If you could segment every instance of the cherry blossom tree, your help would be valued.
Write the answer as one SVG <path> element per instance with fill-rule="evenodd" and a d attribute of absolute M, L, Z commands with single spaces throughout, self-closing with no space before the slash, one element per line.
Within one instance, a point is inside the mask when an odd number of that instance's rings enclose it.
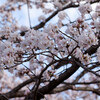
<path fill-rule="evenodd" d="M 5 0 L 5 2 L 0 5 L 0 100 L 41 100 L 39 99 L 48 100 L 79 100 L 77 99 L 86 100 L 99 100 L 100 90 L 100 0 Z M 19 26 L 20 19 L 14 18 L 14 13 L 22 10 L 23 6 L 27 6 L 27 11 L 29 22 L 29 26 L 24 24 Z M 39 24 L 34 26 L 34 23 L 31 23 L 30 11 L 32 8 L 33 12 L 35 6 L 37 10 L 41 9 L 42 13 L 38 18 Z M 79 16 L 80 17 L 76 17 L 74 13 L 73 15 L 76 20 L 72 21 L 69 13 L 72 9 L 76 9 Z M 55 23 L 54 22 L 53 17 L 57 17 Z M 95 3 L 95 9 L 92 8 Z M 23 18 L 27 15 L 23 15 Z"/>

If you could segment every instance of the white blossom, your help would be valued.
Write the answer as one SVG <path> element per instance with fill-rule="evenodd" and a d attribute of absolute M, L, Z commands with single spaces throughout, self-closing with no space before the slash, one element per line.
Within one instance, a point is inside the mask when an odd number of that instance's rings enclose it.
<path fill-rule="evenodd" d="M 79 9 L 78 9 L 82 15 L 87 14 L 87 13 L 92 11 L 92 8 L 90 4 L 88 3 L 86 4 L 84 4 L 80 5 Z"/>
<path fill-rule="evenodd" d="M 45 18 L 46 19 L 44 15 L 42 15 L 37 19 L 41 22 L 45 22 Z"/>
<path fill-rule="evenodd" d="M 62 5 L 63 6 L 58 0 L 55 0 L 54 3 L 54 4 L 58 9 L 62 9 Z"/>
<path fill-rule="evenodd" d="M 62 20 L 66 17 L 66 13 L 63 11 L 59 12 L 58 15 L 59 19 L 63 19 Z"/>
<path fill-rule="evenodd" d="M 97 59 L 100 63 L 100 46 L 97 50 L 97 54 L 96 52 L 97 56 Z"/>

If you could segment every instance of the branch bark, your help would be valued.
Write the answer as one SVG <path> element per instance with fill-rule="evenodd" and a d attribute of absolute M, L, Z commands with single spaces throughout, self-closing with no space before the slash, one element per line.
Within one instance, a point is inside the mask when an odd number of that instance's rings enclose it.
<path fill-rule="evenodd" d="M 44 95 L 49 93 L 61 83 L 65 80 L 67 79 L 78 70 L 79 66 L 78 67 L 74 60 L 73 59 L 73 63 L 72 66 L 65 71 L 65 72 L 60 75 L 58 79 L 53 79 L 55 80 L 50 81 L 50 83 L 43 87 L 39 89 L 38 88 L 37 95 L 37 99 L 35 100 L 41 100 L 39 99 L 44 98 Z M 24 100 L 32 100 L 33 99 L 35 95 L 34 96 L 34 91 L 32 92 L 24 98 L 26 99 Z"/>
<path fill-rule="evenodd" d="M 72 86 L 68 85 L 70 86 L 65 86 L 59 87 L 50 92 L 50 94 L 54 94 L 57 93 L 67 90 L 71 89 L 69 90 L 82 91 L 91 91 L 96 94 L 99 95 L 100 95 L 100 89 L 96 89 L 91 87 L 78 87 Z"/>

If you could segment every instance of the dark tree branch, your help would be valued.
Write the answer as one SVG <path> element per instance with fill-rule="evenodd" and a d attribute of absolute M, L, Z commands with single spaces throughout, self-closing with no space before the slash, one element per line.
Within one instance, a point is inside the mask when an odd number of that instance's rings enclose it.
<path fill-rule="evenodd" d="M 13 98 L 12 97 L 17 91 L 18 93 L 18 89 L 19 90 L 23 87 L 32 82 L 36 81 L 38 79 L 35 77 L 32 78 L 27 80 L 20 84 L 16 87 L 7 93 L 3 94 L 7 97 L 9 98 Z"/>
<path fill-rule="evenodd" d="M 100 38 L 97 45 L 93 45 L 85 51 L 85 55 L 87 52 L 89 55 L 94 54 L 97 50 L 97 49 L 100 45 Z"/>
<path fill-rule="evenodd" d="M 79 65 L 78 67 L 74 60 L 73 59 L 72 63 L 73 61 L 72 67 L 68 68 L 65 72 L 60 75 L 58 79 L 53 79 L 55 80 L 50 81 L 50 83 L 43 87 L 39 89 L 38 88 L 37 99 L 35 100 L 41 100 L 39 99 L 43 98 L 44 95 L 49 93 L 61 83 L 65 80 L 69 78 L 70 76 L 76 72 L 77 69 L 78 71 Z M 25 100 L 32 100 L 33 97 L 34 99 L 34 92 L 32 92 L 27 96 L 26 96 Z"/>
<path fill-rule="evenodd" d="M 78 87 L 72 86 L 68 85 L 70 86 L 65 86 L 59 87 L 50 92 L 50 94 L 54 94 L 57 93 L 68 90 L 71 89 L 69 90 L 82 91 L 90 91 L 98 95 L 100 95 L 100 89 L 96 89 L 91 87 Z"/>
<path fill-rule="evenodd" d="M 71 2 L 66 5 L 61 9 L 59 9 L 52 13 L 45 21 L 46 22 L 41 22 L 41 23 L 31 28 L 37 30 L 44 27 L 47 22 L 49 21 L 58 14 L 58 12 L 62 11 L 69 8 L 74 8 L 79 7 L 79 4 L 77 4 L 77 5 Z M 27 30 L 25 31 L 23 31 L 20 33 L 22 37 L 23 36 L 25 35 L 25 32 L 29 31 Z M 94 0 L 96 1 L 92 1 L 91 4 L 98 2 L 100 1 L 98 0 Z"/>
<path fill-rule="evenodd" d="M 90 82 L 73 82 L 71 83 L 63 82 L 63 84 L 70 85 L 87 85 L 100 83 L 100 81 L 92 81 Z"/>
<path fill-rule="evenodd" d="M 7 93 L 5 95 L 10 98 L 12 97 L 13 93 L 15 93 L 23 87 L 28 84 L 34 81 L 33 77 L 32 79 L 27 80 L 19 85 L 17 85 L 19 86 L 14 88 L 14 89 Z M 66 63 L 64 62 L 68 59 L 64 58 L 62 59 L 61 59 L 58 61 L 56 62 L 59 62 L 58 65 L 61 66 L 69 63 L 67 61 Z M 88 55 L 92 50 L 92 53 L 91 54 L 95 53 L 97 49 L 99 46 L 95 48 L 94 47 L 93 45 L 92 47 L 89 48 L 92 48 L 87 50 Z M 72 71 L 69 69 L 68 69 L 68 70 Z M 99 44 L 98 43 L 98 45 L 99 45 Z M 95 50 L 94 51 L 94 49 L 95 49 Z M 66 77 L 66 79 L 67 79 L 67 78 Z M 36 79 L 35 78 L 35 80 L 36 80 Z M 51 84 L 51 83 L 50 82 L 50 84 Z"/>
<path fill-rule="evenodd" d="M 76 61 L 77 65 L 81 66 L 81 67 L 87 71 L 92 73 L 97 76 L 100 77 L 100 75 L 93 71 L 92 71 L 88 68 L 82 64 L 80 62 Z"/>
<path fill-rule="evenodd" d="M 81 78 L 88 72 L 87 70 L 83 70 L 76 78 L 73 82 L 78 82 L 80 79 Z M 96 63 L 96 65 L 94 65 L 87 69 L 91 70 L 95 68 L 100 65 L 99 63 Z"/>
<path fill-rule="evenodd" d="M 57 80 L 54 80 L 52 81 L 47 85 L 39 89 L 38 91 L 37 98 L 38 96 L 37 100 L 41 100 L 39 99 L 43 98 L 44 95 L 47 94 L 55 88 L 57 87 L 55 86 L 57 86 L 61 83 L 68 78 L 74 73 L 76 72 L 76 69 L 77 71 L 80 65 L 79 63 L 76 63 L 76 61 L 73 61 L 71 62 L 75 64 L 73 65 L 72 66 L 72 67 L 68 69 L 62 74 L 61 75 Z M 85 52 L 87 53 L 91 55 L 91 54 L 95 53 L 97 49 L 99 46 L 99 45 L 98 43 L 98 47 L 95 48 L 93 46 L 89 48 L 92 48 L 90 49 L 89 49 Z M 27 96 L 26 96 L 25 100 L 32 99 L 34 97 L 34 93 L 33 92 L 31 93 Z M 59 64 L 63 63 L 63 62 L 62 60 Z M 91 71 L 89 70 L 85 68 L 87 71 Z M 93 51 L 92 52 L 92 53 L 89 52 Z M 94 51 L 94 49 L 95 49 L 95 50 Z M 78 61 L 77 60 L 77 62 L 78 62 Z M 64 61 L 64 63 L 65 63 L 65 62 Z M 92 73 L 93 73 L 93 72 L 92 71 Z M 96 75 L 97 75 L 97 74 L 96 73 Z M 64 77 L 61 77 L 62 76 Z M 65 78 L 65 76 L 66 76 L 66 77 Z M 41 94 L 42 94 L 42 95 L 41 96 Z"/>
<path fill-rule="evenodd" d="M 2 94 L 0 94 L 0 100 L 8 100 L 8 97 Z"/>

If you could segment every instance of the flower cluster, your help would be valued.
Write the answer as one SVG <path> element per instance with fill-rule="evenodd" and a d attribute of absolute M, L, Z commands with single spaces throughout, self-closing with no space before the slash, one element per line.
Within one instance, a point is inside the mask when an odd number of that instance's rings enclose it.
<path fill-rule="evenodd" d="M 0 26 L 1 24 L 0 31 L 0 71 L 1 71 L 0 75 L 0 79 L 2 79 L 2 83 L 0 84 L 3 88 L 7 85 L 10 89 L 11 87 L 3 80 L 4 78 L 6 81 L 6 77 L 8 77 L 3 70 L 8 69 L 8 70 L 7 74 L 9 71 L 11 75 L 16 76 L 12 78 L 14 78 L 18 77 L 23 80 L 33 76 L 34 75 L 39 75 L 47 65 L 54 61 L 56 61 L 65 58 L 63 57 L 68 57 L 68 59 L 73 58 L 78 58 L 83 65 L 84 65 L 88 64 L 92 62 L 92 56 L 84 52 L 91 47 L 93 45 L 98 45 L 98 42 L 100 38 L 100 4 L 99 2 L 94 12 L 89 2 L 93 2 L 95 0 L 83 0 L 86 2 L 81 4 L 81 0 L 37 0 L 29 1 L 28 4 L 31 8 L 31 4 L 35 5 L 37 8 L 41 8 L 43 12 L 43 16 L 42 14 L 38 19 L 40 22 L 40 24 L 30 29 L 25 26 L 19 26 L 17 21 L 18 20 L 13 17 L 13 11 L 20 10 L 22 6 L 23 5 L 27 3 L 26 0 L 8 0 L 6 4 L 1 6 L 0 7 Z M 70 16 L 67 15 L 66 11 L 63 10 L 66 8 L 67 3 L 72 3 L 71 7 L 78 3 L 80 5 L 77 10 L 81 13 L 79 17 L 74 21 L 70 21 Z M 46 79 L 50 80 L 58 78 L 56 74 L 57 74 L 57 70 L 54 67 L 57 63 L 50 65 L 47 69 L 43 74 L 43 78 Z M 46 21 L 46 15 L 45 17 L 44 13 L 50 15 L 54 10 L 53 16 L 56 12 L 59 15 L 57 16 L 58 20 L 53 24 L 48 22 L 51 17 L 52 19 L 52 14 Z M 96 55 L 97 60 L 100 62 L 100 46 L 97 50 Z M 91 17 L 89 21 L 86 20 L 88 14 Z M 42 24 L 44 25 L 45 22 L 45 25 L 40 30 L 39 28 Z M 12 81 L 14 80 L 10 79 L 9 83 L 10 85 Z M 20 34 L 20 31 L 23 32 L 23 35 Z M 23 64 L 27 62 L 29 63 L 25 65 Z M 46 7 L 48 6 L 46 4 L 50 5 L 50 7 Z M 69 18 L 67 21 L 67 17 Z M 27 77 L 25 76 L 23 75 L 27 75 Z M 58 97 L 61 99 L 63 98 Z M 15 3 L 18 2 L 18 4 Z M 47 20 L 48 23 L 46 23 Z M 37 30 L 34 29 L 36 28 Z M 20 67 L 19 69 L 17 68 Z"/>

